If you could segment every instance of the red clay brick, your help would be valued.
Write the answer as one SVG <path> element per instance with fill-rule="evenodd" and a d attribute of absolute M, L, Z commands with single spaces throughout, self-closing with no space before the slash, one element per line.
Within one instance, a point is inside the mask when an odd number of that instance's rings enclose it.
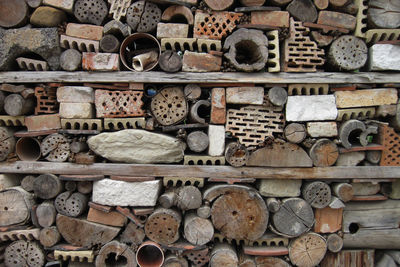
<path fill-rule="evenodd" d="M 61 129 L 61 125 L 60 118 L 59 114 L 55 114 L 53 115 L 47 115 L 29 116 L 25 117 L 25 126 L 27 127 L 28 131 L 40 131 L 56 129 Z"/>
<path fill-rule="evenodd" d="M 131 117 L 144 116 L 145 112 L 142 108 L 144 104 L 142 100 L 143 95 L 143 91 L 119 91 L 99 90 L 95 90 L 95 101 L 96 111 L 97 117 L 109 118 L 118 117 Z"/>
<path fill-rule="evenodd" d="M 261 25 L 265 25 L 275 27 L 281 27 L 288 28 L 289 26 L 289 12 L 285 11 L 253 11 L 255 12 L 251 12 L 251 24 Z"/>

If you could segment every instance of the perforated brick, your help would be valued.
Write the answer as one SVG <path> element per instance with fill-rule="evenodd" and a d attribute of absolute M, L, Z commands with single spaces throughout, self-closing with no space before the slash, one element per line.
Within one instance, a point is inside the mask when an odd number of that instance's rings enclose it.
<path fill-rule="evenodd" d="M 355 4 L 357 5 L 358 9 L 356 17 L 357 21 L 356 24 L 356 28 L 354 34 L 354 35 L 358 37 L 363 38 L 365 37 L 365 33 L 367 29 L 367 14 L 368 4 L 368 0 L 355 0 Z"/>
<path fill-rule="evenodd" d="M 400 135 L 394 131 L 395 130 L 387 125 L 380 125 L 379 128 L 379 143 L 384 146 L 384 151 L 383 149 L 381 159 L 380 163 L 380 166 L 400 166 Z"/>
<path fill-rule="evenodd" d="M 280 72 L 280 61 L 279 34 L 278 30 L 274 30 L 266 33 L 268 40 L 268 59 L 267 64 L 268 72 Z"/>
<path fill-rule="evenodd" d="M 0 126 L 24 126 L 25 124 L 25 116 L 6 116 L 2 115 L 1 117 L 0 115 Z"/>
<path fill-rule="evenodd" d="M 46 61 L 30 59 L 31 58 L 28 58 L 20 57 L 16 59 L 18 65 L 20 69 L 24 70 L 35 71 L 46 71 L 49 69 L 48 65 Z"/>
<path fill-rule="evenodd" d="M 184 158 L 184 165 L 225 165 L 225 157 L 223 156 L 212 156 L 192 155 L 185 155 Z"/>
<path fill-rule="evenodd" d="M 371 29 L 373 30 L 368 30 L 365 35 L 367 44 L 368 43 L 375 43 L 381 41 L 389 41 L 400 40 L 400 29 Z"/>
<path fill-rule="evenodd" d="M 292 96 L 293 95 L 325 95 L 329 94 L 329 85 L 327 84 L 290 84 L 288 87 L 288 95 Z"/>
<path fill-rule="evenodd" d="M 215 12 L 207 13 L 198 9 L 195 14 L 194 33 L 193 37 L 197 38 L 201 38 L 210 39 L 220 40 L 225 37 L 233 31 L 236 27 L 236 25 L 239 21 L 243 14 L 242 13 L 224 12 Z"/>
<path fill-rule="evenodd" d="M 113 14 L 113 19 L 120 21 L 118 20 L 122 19 L 120 18 L 126 16 L 127 10 L 129 7 L 131 3 L 131 0 L 108 0 L 108 1 L 111 5 L 109 10 L 109 14 Z"/>
<path fill-rule="evenodd" d="M 81 38 L 72 37 L 64 35 L 61 35 L 60 40 L 60 46 L 65 49 L 73 49 L 78 50 L 82 52 L 98 52 L 99 50 L 99 41 L 83 39 Z"/>
<path fill-rule="evenodd" d="M 201 52 L 220 51 L 221 51 L 222 47 L 221 42 L 220 40 L 214 40 L 202 39 L 198 39 L 197 42 L 198 51 Z"/>
<path fill-rule="evenodd" d="M 35 115 L 44 114 L 53 114 L 58 112 L 58 105 L 56 93 L 57 88 L 53 87 L 36 87 L 35 90 L 35 94 L 36 100 Z"/>
<path fill-rule="evenodd" d="M 194 51 L 197 40 L 196 38 L 164 38 L 162 39 L 161 40 L 161 47 L 162 51 L 168 50 L 179 51 L 186 51 L 184 50 Z"/>
<path fill-rule="evenodd" d="M 372 119 L 374 118 L 376 113 L 376 109 L 373 107 L 369 108 L 360 108 L 342 109 L 338 109 L 338 115 L 336 120 L 339 121 L 344 121 L 352 119 L 364 120 L 367 119 Z"/>
<path fill-rule="evenodd" d="M 267 137 L 271 137 L 277 133 L 283 133 L 284 123 L 285 123 L 284 115 L 281 111 L 281 108 L 257 106 L 247 106 L 239 109 L 240 110 L 230 109 L 228 110 L 227 115 L 226 131 L 231 132 L 233 137 L 238 138 L 240 143 L 247 147 L 256 146 L 264 142 Z"/>
<path fill-rule="evenodd" d="M 144 111 L 142 108 L 144 104 L 142 100 L 143 91 L 118 91 L 100 90 L 96 90 L 95 95 L 95 101 L 96 111 L 97 117 L 109 118 L 118 117 L 133 117 L 144 116 Z"/>
<path fill-rule="evenodd" d="M 285 39 L 284 43 L 282 59 L 282 71 L 289 72 L 313 72 L 317 71 L 317 67 L 324 65 L 325 60 L 323 55 L 325 54 L 323 49 L 319 49 L 316 42 L 312 41 L 309 36 L 308 36 L 310 32 L 309 28 L 303 26 L 302 22 L 296 21 L 292 18 L 290 20 L 290 38 Z"/>
<path fill-rule="evenodd" d="M 78 251 L 67 251 L 55 250 L 54 253 L 54 258 L 58 260 L 62 260 L 67 261 L 69 260 L 73 262 L 88 262 L 90 263 L 94 261 L 94 253 L 92 250 Z"/>
<path fill-rule="evenodd" d="M 188 258 L 191 263 L 192 263 L 191 266 L 196 267 L 206 266 L 210 259 L 210 255 L 208 247 L 203 249 L 197 250 L 186 250 L 182 255 Z"/>
<path fill-rule="evenodd" d="M 163 185 L 166 187 L 172 187 L 187 186 L 191 185 L 192 186 L 201 187 L 199 188 L 204 187 L 204 178 L 188 177 L 164 177 L 163 180 Z"/>
<path fill-rule="evenodd" d="M 105 130 L 117 130 L 130 129 L 145 128 L 145 126 L 146 122 L 144 117 L 140 117 L 142 118 L 105 118 L 104 120 L 104 124 Z"/>
<path fill-rule="evenodd" d="M 223 235 L 219 233 L 215 233 L 213 237 L 213 240 L 221 243 L 224 242 L 234 245 L 238 245 L 238 246 L 242 245 L 258 247 L 263 246 L 268 246 L 272 247 L 279 246 L 288 246 L 289 242 L 289 239 L 285 237 L 278 236 L 273 234 L 266 234 L 264 235 L 260 238 L 256 240 L 237 239 L 233 239 L 227 238 Z"/>
<path fill-rule="evenodd" d="M 61 125 L 62 129 L 71 130 L 93 130 L 102 131 L 103 128 L 101 119 L 61 119 Z"/>

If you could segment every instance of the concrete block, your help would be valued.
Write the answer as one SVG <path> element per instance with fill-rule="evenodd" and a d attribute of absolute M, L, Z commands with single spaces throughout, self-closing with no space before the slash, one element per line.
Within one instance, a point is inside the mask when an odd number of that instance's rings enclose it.
<path fill-rule="evenodd" d="M 396 89 L 393 89 L 371 89 L 351 91 L 338 91 L 334 93 L 336 100 L 336 104 L 338 108 L 364 107 L 385 105 L 396 104 L 398 100 L 398 94 Z"/>
<path fill-rule="evenodd" d="M 216 56 L 210 54 L 204 53 L 199 53 L 187 51 L 184 53 L 183 60 L 183 65 L 182 70 L 186 72 L 219 72 L 221 68 L 222 62 L 222 57 Z"/>
<path fill-rule="evenodd" d="M 226 103 L 225 88 L 214 88 L 212 89 L 211 100 L 211 106 L 210 123 L 215 124 L 225 124 L 226 122 Z"/>
<path fill-rule="evenodd" d="M 300 191 L 302 183 L 302 181 L 300 180 L 293 180 L 271 179 L 263 179 L 259 182 L 258 187 L 259 191 L 262 196 L 269 197 L 295 197 L 300 196 Z"/>
<path fill-rule="evenodd" d="M 188 24 L 174 23 L 158 23 L 157 26 L 157 37 L 158 39 L 165 38 L 187 38 L 188 36 L 189 26 Z"/>
<path fill-rule="evenodd" d="M 89 52 L 91 53 L 83 53 L 82 60 L 82 66 L 83 70 L 94 71 L 118 71 L 119 69 L 119 54 L 111 53 L 93 53 Z"/>
<path fill-rule="evenodd" d="M 74 3 L 75 0 L 43 0 L 43 4 L 46 5 L 48 5 L 56 8 L 61 9 L 68 12 L 69 13 L 73 13 L 73 9 Z"/>
<path fill-rule="evenodd" d="M 65 102 L 70 103 L 94 103 L 94 101 L 95 97 L 93 88 L 89 87 L 77 86 L 66 86 L 64 87 L 59 87 L 57 90 L 57 101 L 61 103 Z"/>
<path fill-rule="evenodd" d="M 338 130 L 336 122 L 308 122 L 307 125 L 307 130 L 308 134 L 312 137 L 334 137 L 338 135 Z"/>
<path fill-rule="evenodd" d="M 103 26 L 98 26 L 94 25 L 86 24 L 68 23 L 66 29 L 66 35 L 74 37 L 92 40 L 95 40 L 100 41 L 103 36 Z"/>
<path fill-rule="evenodd" d="M 362 161 L 365 159 L 365 152 L 363 151 L 360 151 L 356 152 L 351 152 L 339 154 L 339 156 L 337 160 L 335 165 L 338 166 L 356 166 Z"/>
<path fill-rule="evenodd" d="M 54 114 L 50 115 L 43 115 L 29 116 L 25 117 L 25 126 L 27 127 L 28 131 L 41 131 L 57 129 L 61 129 L 60 115 L 58 114 Z"/>
<path fill-rule="evenodd" d="M 400 45 L 384 44 L 375 44 L 369 48 L 369 61 L 368 66 L 370 71 L 389 71 L 387 70 L 400 71 Z"/>
<path fill-rule="evenodd" d="M 162 184 L 161 180 L 148 181 L 142 182 L 127 182 L 108 179 L 102 179 L 104 180 L 97 181 L 93 183 L 93 188 L 92 201 L 99 204 L 113 206 L 155 206 L 159 195 L 161 190 Z"/>
<path fill-rule="evenodd" d="M 317 121 L 332 120 L 336 120 L 338 111 L 337 110 L 335 102 L 335 97 L 332 95 L 314 95 L 310 96 L 289 96 L 286 107 L 286 121 Z"/>
<path fill-rule="evenodd" d="M 281 27 L 288 28 L 289 26 L 289 16 L 290 18 L 289 12 L 285 11 L 255 11 L 251 12 L 251 24 L 263 25 L 267 25 L 269 26 L 283 28 Z"/>
<path fill-rule="evenodd" d="M 89 103 L 60 103 L 59 111 L 60 115 L 61 118 L 78 119 L 90 118 L 94 118 L 95 113 L 93 104 Z"/>
<path fill-rule="evenodd" d="M 347 29 L 351 31 L 355 29 L 357 20 L 354 16 L 347 14 L 338 12 L 330 11 L 320 11 L 319 14 L 318 18 L 317 23 L 334 27 L 343 28 Z"/>
<path fill-rule="evenodd" d="M 230 87 L 226 88 L 226 102 L 229 104 L 245 104 L 258 105 L 262 105 L 264 100 L 264 88 L 262 87 Z"/>
<path fill-rule="evenodd" d="M 220 156 L 224 154 L 225 148 L 225 127 L 221 125 L 209 125 L 208 132 L 209 140 L 208 155 L 213 156 Z"/>

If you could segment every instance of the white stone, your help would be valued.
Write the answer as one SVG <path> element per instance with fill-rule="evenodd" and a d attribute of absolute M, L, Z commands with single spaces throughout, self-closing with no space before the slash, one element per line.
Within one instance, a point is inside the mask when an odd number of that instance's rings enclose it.
<path fill-rule="evenodd" d="M 369 48 L 369 69 L 372 71 L 388 71 L 386 70 L 400 71 L 400 46 L 396 45 L 388 44 L 376 44 Z"/>
<path fill-rule="evenodd" d="M 351 152 L 339 154 L 339 156 L 335 164 L 337 166 L 357 166 L 359 163 L 365 159 L 365 152 L 363 151 L 359 151 L 357 152 Z"/>
<path fill-rule="evenodd" d="M 300 191 L 302 183 L 302 180 L 293 180 L 271 179 L 262 179 L 258 185 L 258 188 L 261 195 L 267 197 L 295 197 L 300 196 Z"/>
<path fill-rule="evenodd" d="M 286 121 L 317 121 L 332 120 L 336 120 L 338 112 L 335 101 L 335 95 L 313 95 L 309 96 L 289 96 L 286 107 Z"/>
<path fill-rule="evenodd" d="M 175 163 L 179 162 L 183 159 L 184 151 L 184 146 L 182 142 L 176 138 L 161 134 L 154 133 L 143 130 L 135 129 L 129 129 L 110 133 L 102 133 L 88 139 L 89 148 L 97 154 L 114 162 L 136 163 L 140 163 L 144 164 L 149 163 Z"/>
<path fill-rule="evenodd" d="M 243 104 L 262 105 L 264 100 L 264 88 L 262 87 L 229 87 L 227 88 L 226 89 L 226 103 L 231 104 Z"/>
<path fill-rule="evenodd" d="M 102 179 L 102 180 L 94 182 L 93 185 L 92 201 L 99 204 L 113 206 L 155 206 L 162 186 L 161 180 L 148 181 L 142 182 L 131 182 L 119 181 L 108 179 Z"/>
<path fill-rule="evenodd" d="M 67 86 L 63 87 L 59 87 L 57 90 L 57 101 L 61 103 L 65 102 L 70 103 L 94 103 L 95 95 L 94 97 L 94 92 L 93 88 L 89 87 L 75 86 Z"/>
<path fill-rule="evenodd" d="M 308 134 L 312 137 L 334 137 L 338 135 L 338 131 L 337 124 L 336 122 L 308 122 L 307 125 L 307 130 Z"/>
<path fill-rule="evenodd" d="M 75 0 L 43 0 L 43 4 L 51 6 L 57 8 L 61 9 L 70 13 L 73 13 L 73 9 L 74 3 Z"/>
<path fill-rule="evenodd" d="M 95 115 L 93 104 L 89 103 L 60 103 L 59 112 L 61 118 L 79 119 L 90 118 L 94 118 L 94 113 Z"/>
<path fill-rule="evenodd" d="M 225 127 L 221 125 L 209 125 L 208 132 L 209 140 L 208 155 L 213 156 L 220 156 L 224 154 L 225 146 Z"/>

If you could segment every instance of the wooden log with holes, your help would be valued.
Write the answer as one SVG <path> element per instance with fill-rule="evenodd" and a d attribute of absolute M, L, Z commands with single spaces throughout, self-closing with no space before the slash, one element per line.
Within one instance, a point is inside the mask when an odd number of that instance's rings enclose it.
<path fill-rule="evenodd" d="M 317 208 L 323 208 L 329 205 L 331 201 L 331 190 L 328 184 L 325 183 L 320 181 L 316 181 L 314 182 L 310 182 L 306 183 L 303 185 L 302 194 L 303 197 L 312 207 Z"/>
<path fill-rule="evenodd" d="M 161 244 L 166 245 L 171 244 L 178 240 L 180 236 L 179 232 L 179 228 L 182 220 L 181 214 L 177 211 L 172 209 L 158 208 L 150 215 L 146 221 L 145 226 L 145 230 L 146 236 L 155 242 Z"/>
<path fill-rule="evenodd" d="M 57 212 L 54 206 L 53 201 L 46 201 L 42 203 L 36 208 L 36 215 L 38 219 L 38 222 L 41 227 L 49 227 L 55 223 Z"/>
<path fill-rule="evenodd" d="M 0 226 L 4 226 L 17 225 L 24 224 L 29 221 L 31 217 L 30 213 L 33 205 L 35 203 L 33 195 L 24 190 L 20 187 L 15 187 L 0 191 Z"/>
<path fill-rule="evenodd" d="M 114 240 L 104 245 L 102 248 L 101 248 L 97 257 L 96 258 L 95 266 L 97 267 L 108 266 L 109 263 L 113 266 L 121 266 L 118 264 L 122 264 L 122 261 L 120 261 L 120 257 L 127 261 L 123 266 L 130 267 L 136 267 L 137 265 L 136 258 L 135 254 L 130 247 L 123 243 Z M 117 255 L 114 257 L 111 255 Z"/>
<path fill-rule="evenodd" d="M 42 199 L 50 199 L 54 198 L 59 194 L 60 194 L 63 189 L 63 185 L 59 178 L 55 175 L 51 174 L 42 174 L 37 177 L 34 181 L 33 186 L 34 192 L 36 196 Z"/>
<path fill-rule="evenodd" d="M 64 136 L 60 134 L 56 133 L 57 134 L 52 134 L 44 138 L 40 146 L 41 150 L 43 156 L 45 156 L 46 160 L 53 162 L 62 162 L 66 161 L 69 157 L 70 153 L 70 145 L 68 139 Z"/>
<path fill-rule="evenodd" d="M 341 201 L 346 202 L 350 201 L 353 198 L 354 194 L 353 188 L 351 184 L 345 183 L 333 183 L 332 186 L 332 191 L 334 195 L 338 197 Z"/>
<path fill-rule="evenodd" d="M 4 255 L 4 261 L 7 267 L 33 266 L 44 266 L 45 262 L 45 255 L 43 250 L 40 245 L 36 242 L 27 241 L 23 240 L 19 240 L 10 244 L 6 249 Z M 26 264 L 29 262 L 29 265 Z"/>
<path fill-rule="evenodd" d="M 231 142 L 226 146 L 225 153 L 225 158 L 226 160 L 231 166 L 236 167 L 240 167 L 246 165 L 247 162 L 249 157 L 249 152 L 247 148 L 243 145 L 240 144 L 236 142 Z"/>
<path fill-rule="evenodd" d="M 7 159 L 11 153 L 14 153 L 16 141 L 14 135 L 13 137 L 14 132 L 15 131 L 10 128 L 6 127 L 0 127 L 0 161 L 3 161 Z"/>
<path fill-rule="evenodd" d="M 334 165 L 337 160 L 339 156 L 339 151 L 337 145 L 330 140 L 328 139 L 319 139 L 311 148 L 309 154 L 311 159 L 312 159 L 314 166 L 319 167 L 326 167 Z"/>
<path fill-rule="evenodd" d="M 213 225 L 210 220 L 202 218 L 198 216 L 193 212 L 190 212 L 185 215 L 184 224 L 184 235 L 186 240 L 195 245 L 204 245 L 212 240 L 214 233 L 214 229 Z"/>
<path fill-rule="evenodd" d="M 326 253 L 327 247 L 326 240 L 321 236 L 315 233 L 307 233 L 295 239 L 290 243 L 289 248 L 289 256 L 292 263 L 293 264 L 299 267 L 312 267 L 318 265 L 324 257 Z"/>
<path fill-rule="evenodd" d="M 210 254 L 210 267 L 231 266 L 237 266 L 239 261 L 238 258 L 236 251 L 231 245 L 223 243 L 220 243 L 215 245 Z"/>
<path fill-rule="evenodd" d="M 46 227 L 41 230 L 39 238 L 40 239 L 40 243 L 45 247 L 51 247 L 55 245 L 61 240 L 61 236 L 56 226 L 52 226 L 50 227 Z"/>
<path fill-rule="evenodd" d="M 77 192 L 76 192 L 67 191 L 63 193 L 58 195 L 55 201 L 55 206 L 58 213 L 68 216 L 73 217 L 77 217 L 81 215 L 86 211 L 88 204 L 88 200 L 89 200 L 87 196 L 81 193 Z"/>

